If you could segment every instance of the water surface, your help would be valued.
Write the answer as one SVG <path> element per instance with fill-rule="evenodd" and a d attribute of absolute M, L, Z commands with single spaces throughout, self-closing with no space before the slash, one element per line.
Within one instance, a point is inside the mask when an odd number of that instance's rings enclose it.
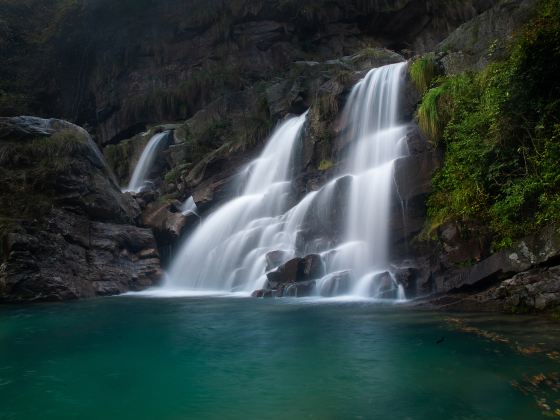
<path fill-rule="evenodd" d="M 523 383 L 524 377 L 558 370 L 558 362 L 547 356 L 557 342 L 558 330 L 556 326 L 532 318 L 466 317 L 466 322 L 486 330 L 493 329 L 510 337 L 508 343 L 450 327 L 445 315 L 411 311 L 398 306 L 384 306 L 367 302 L 342 302 L 322 303 L 284 299 L 270 300 L 207 297 L 153 298 L 128 296 L 71 303 L 0 307 L 0 419 L 101 419 L 124 418 L 147 419 L 334 419 L 522 419 L 541 418 L 542 408 L 538 407 L 534 395 L 525 395 L 512 385 L 512 381 Z M 524 355 L 515 347 L 524 341 L 552 348 L 537 353 Z"/>

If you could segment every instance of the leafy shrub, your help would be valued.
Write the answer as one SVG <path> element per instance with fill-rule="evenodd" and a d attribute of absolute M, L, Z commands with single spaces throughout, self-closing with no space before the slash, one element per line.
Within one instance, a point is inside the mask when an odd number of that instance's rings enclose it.
<path fill-rule="evenodd" d="M 443 146 L 445 150 L 444 166 L 434 177 L 434 192 L 428 200 L 429 225 L 433 227 L 450 220 L 457 221 L 467 226 L 485 225 L 494 237 L 495 248 L 510 246 L 513 240 L 548 224 L 560 221 L 560 0 L 549 0 L 542 3 L 538 16 L 519 33 L 510 47 L 510 57 L 503 62 L 491 64 L 481 72 L 442 78 L 425 94 L 418 112 L 419 125 L 433 141 Z"/>

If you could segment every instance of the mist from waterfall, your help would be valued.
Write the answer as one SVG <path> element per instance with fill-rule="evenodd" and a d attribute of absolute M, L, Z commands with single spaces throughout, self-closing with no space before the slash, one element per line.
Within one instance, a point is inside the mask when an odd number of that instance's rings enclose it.
<path fill-rule="evenodd" d="M 153 166 L 162 141 L 166 138 L 169 133 L 167 132 L 162 132 L 152 136 L 143 151 L 134 171 L 127 188 L 123 191 L 132 192 L 139 192 L 145 185 L 148 180 L 149 173 Z"/>
<path fill-rule="evenodd" d="M 393 168 L 395 160 L 407 154 L 406 137 L 406 125 L 399 125 L 399 97 L 407 63 L 399 63 L 371 70 L 352 90 L 342 116 L 343 132 L 348 144 L 347 158 L 338 175 L 318 191 L 311 192 L 291 208 L 292 171 L 291 162 L 307 115 L 291 119 L 280 126 L 270 138 L 261 156 L 250 164 L 245 171 L 245 186 L 243 193 L 209 215 L 187 240 L 174 260 L 165 287 L 172 289 L 184 289 L 249 292 L 263 287 L 267 281 L 267 273 L 293 257 L 319 253 L 323 262 L 325 275 L 316 281 L 315 294 L 326 296 L 349 294 L 354 296 L 399 299 L 403 297 L 402 289 L 393 278 L 389 269 L 389 233 L 390 213 L 394 192 Z M 305 237 L 310 225 L 330 226 L 334 223 L 331 209 L 340 209 L 344 217 L 340 222 L 342 233 L 336 242 L 319 237 L 306 241 Z M 282 259 L 274 265 L 267 264 L 267 254 L 276 250 Z"/>

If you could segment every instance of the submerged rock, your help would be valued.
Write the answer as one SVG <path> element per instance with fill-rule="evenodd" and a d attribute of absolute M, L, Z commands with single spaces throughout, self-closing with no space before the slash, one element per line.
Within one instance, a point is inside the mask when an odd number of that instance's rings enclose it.
<path fill-rule="evenodd" d="M 370 287 L 369 295 L 379 298 L 386 299 L 393 299 L 397 298 L 397 287 L 394 281 L 390 272 L 386 271 L 385 272 L 379 273 L 373 276 Z"/>
<path fill-rule="evenodd" d="M 161 276 L 159 258 L 154 237 L 151 231 L 134 225 L 140 211 L 133 197 L 121 193 L 101 155 L 85 130 L 68 122 L 27 117 L 15 118 L 0 118 L 0 276 L 0 301 L 8 302 L 64 300 L 120 293 L 130 290 L 140 290 L 156 283 Z"/>
<path fill-rule="evenodd" d="M 315 289 L 316 283 L 315 279 L 291 284 L 285 286 L 284 290 L 282 295 L 286 297 L 306 297 L 312 295 Z"/>
<path fill-rule="evenodd" d="M 346 270 L 333 273 L 326 278 L 321 281 L 321 286 L 318 291 L 321 296 L 326 297 L 331 297 L 339 295 L 344 295 L 349 293 L 351 289 L 352 283 L 352 274 L 350 270 Z"/>

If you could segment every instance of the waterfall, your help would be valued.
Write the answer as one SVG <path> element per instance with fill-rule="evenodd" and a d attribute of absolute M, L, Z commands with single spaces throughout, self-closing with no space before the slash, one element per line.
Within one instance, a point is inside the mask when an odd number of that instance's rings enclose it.
<path fill-rule="evenodd" d="M 290 205 L 293 150 L 296 144 L 305 120 L 306 114 L 299 117 L 292 118 L 280 125 L 271 136 L 261 155 L 248 166 L 244 172 L 243 189 L 239 196 L 226 203 L 211 214 L 197 227 L 180 249 L 170 269 L 166 287 L 209 290 L 250 291 L 261 286 L 265 280 L 265 256 L 267 252 L 275 249 L 282 240 L 283 226 L 293 218 L 292 212 L 286 213 Z"/>
<path fill-rule="evenodd" d="M 145 185 L 148 180 L 147 178 L 157 155 L 161 141 L 168 136 L 168 132 L 164 132 L 153 135 L 144 149 L 131 177 L 129 184 L 125 191 L 132 192 L 139 192 Z"/>
<path fill-rule="evenodd" d="M 348 177 L 349 181 L 346 215 L 343 240 L 327 263 L 328 273 L 350 270 L 353 281 L 350 294 L 363 296 L 394 296 L 396 299 L 399 294 L 398 286 L 388 271 L 388 263 L 390 210 L 394 193 L 393 169 L 395 160 L 407 154 L 406 135 L 406 127 L 399 122 L 399 96 L 406 63 L 399 63 L 371 70 L 352 90 L 343 113 L 343 121 L 347 123 L 346 132 L 350 145 L 349 157 L 344 169 L 344 174 L 339 178 Z M 327 198 L 331 205 L 337 205 L 335 197 Z M 323 282 L 328 287 L 328 280 Z"/>
<path fill-rule="evenodd" d="M 343 113 L 344 132 L 349 148 L 347 158 L 340 173 L 320 190 L 309 193 L 296 206 L 290 207 L 291 189 L 290 165 L 294 148 L 307 114 L 289 120 L 280 126 L 271 137 L 261 156 L 250 164 L 244 173 L 245 187 L 241 195 L 227 203 L 208 216 L 187 240 L 176 257 L 166 283 L 166 288 L 249 292 L 263 287 L 267 281 L 266 273 L 291 258 L 316 253 L 323 258 L 325 276 L 317 280 L 315 290 L 318 295 L 329 296 L 341 294 L 402 300 L 404 296 L 403 288 L 395 280 L 389 269 L 389 236 L 390 210 L 394 197 L 394 162 L 407 154 L 406 126 L 399 123 L 399 97 L 407 63 L 399 63 L 371 70 L 352 90 Z M 337 240 L 321 237 L 321 231 L 337 224 L 341 224 Z M 275 264 L 271 264 L 268 257 L 272 252 L 276 253 Z M 333 208 L 335 214 L 343 214 L 343 220 L 333 220 Z M 316 231 L 310 240 L 302 239 L 310 231 Z"/>

